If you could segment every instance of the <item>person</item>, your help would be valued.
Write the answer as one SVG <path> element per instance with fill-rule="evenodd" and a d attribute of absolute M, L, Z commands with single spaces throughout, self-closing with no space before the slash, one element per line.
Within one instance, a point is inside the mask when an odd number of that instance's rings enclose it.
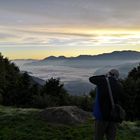
<path fill-rule="evenodd" d="M 93 114 L 95 118 L 95 140 L 103 140 L 105 135 L 107 139 L 108 140 L 115 140 L 116 135 L 117 123 L 112 121 L 111 121 L 110 117 L 111 109 L 112 108 L 111 103 L 108 87 L 106 79 L 106 76 L 108 77 L 110 85 L 112 91 L 112 95 L 114 100 L 114 103 L 119 103 L 119 99 L 121 99 L 122 89 L 121 85 L 120 84 L 118 79 L 119 77 L 119 71 L 115 69 L 111 69 L 106 75 L 101 75 L 95 76 L 90 77 L 89 80 L 90 82 L 96 85 L 96 94 L 95 103 L 94 105 Z"/>

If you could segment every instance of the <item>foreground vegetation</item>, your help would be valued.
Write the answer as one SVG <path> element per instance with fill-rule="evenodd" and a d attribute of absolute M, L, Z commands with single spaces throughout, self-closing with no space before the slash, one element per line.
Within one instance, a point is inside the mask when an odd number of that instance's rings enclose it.
<path fill-rule="evenodd" d="M 71 126 L 69 125 L 55 124 L 51 124 L 41 119 L 38 114 L 42 110 L 36 109 L 24 109 L 18 108 L 6 107 L 0 106 L 0 140 L 93 140 L 94 132 L 94 121 L 92 120 L 84 124 L 76 124 Z M 117 136 L 117 140 L 138 140 L 140 136 L 140 122 L 125 122 L 120 126 L 119 127 Z"/>

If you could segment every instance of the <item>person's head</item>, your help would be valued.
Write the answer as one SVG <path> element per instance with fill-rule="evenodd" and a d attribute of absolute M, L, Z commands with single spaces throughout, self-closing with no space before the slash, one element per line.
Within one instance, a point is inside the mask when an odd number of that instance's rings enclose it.
<path fill-rule="evenodd" d="M 113 77 L 117 79 L 119 78 L 119 71 L 116 69 L 111 69 L 108 73 L 108 75 Z"/>

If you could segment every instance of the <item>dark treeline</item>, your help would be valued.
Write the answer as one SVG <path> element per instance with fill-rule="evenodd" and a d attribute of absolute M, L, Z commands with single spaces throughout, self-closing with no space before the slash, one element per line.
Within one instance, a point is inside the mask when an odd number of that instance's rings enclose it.
<path fill-rule="evenodd" d="M 46 81 L 45 85 L 43 86 L 40 85 L 34 81 L 32 77 L 28 75 L 28 73 L 24 73 L 20 72 L 19 68 L 13 63 L 12 63 L 6 58 L 4 58 L 0 53 L 0 104 L 7 106 L 26 107 L 42 108 L 56 106 L 71 105 L 75 105 L 87 111 L 92 111 L 92 109 L 95 97 L 95 92 L 94 90 L 89 93 L 89 95 L 77 96 L 73 96 L 69 94 L 68 93 L 61 82 L 60 79 L 56 79 L 52 78 Z M 128 77 L 125 79 L 121 80 L 123 86 L 124 92 L 124 99 L 122 103 L 122 105 L 125 109 L 127 113 L 127 120 L 134 120 L 139 119 L 140 115 L 139 108 L 140 102 L 139 104 L 140 94 L 140 64 L 138 67 L 129 72 Z"/>
<path fill-rule="evenodd" d="M 138 119 L 136 120 L 140 119 L 140 63 L 139 65 L 131 70 L 128 74 L 127 78 L 123 80 L 122 79 L 122 83 L 124 91 L 125 96 L 124 96 L 125 98 L 122 103 L 124 108 L 125 108 L 127 115 L 127 119 L 132 121 Z"/>

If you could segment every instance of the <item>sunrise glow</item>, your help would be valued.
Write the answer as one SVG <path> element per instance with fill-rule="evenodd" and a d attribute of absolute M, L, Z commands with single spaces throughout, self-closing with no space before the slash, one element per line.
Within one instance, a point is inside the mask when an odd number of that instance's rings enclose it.
<path fill-rule="evenodd" d="M 133 1 L 129 0 L 126 4 L 124 0 L 120 0 L 116 4 L 116 2 L 108 0 L 106 2 L 102 1 L 92 0 L 86 0 L 88 1 L 80 0 L 74 1 L 55 0 L 51 1 L 47 0 L 39 0 L 41 1 L 33 0 L 23 0 L 25 1 L 19 0 L 18 2 L 15 0 L 6 0 L 1 2 L 0 7 L 0 51 L 5 55 L 11 59 L 27 58 L 40 59 L 52 55 L 57 56 L 61 55 L 70 56 L 77 56 L 81 54 L 85 54 L 89 55 L 100 54 L 106 52 L 110 52 L 118 50 L 131 50 L 140 51 L 140 21 L 139 6 L 140 2 L 136 0 Z M 121 5 L 120 6 L 119 2 L 120 1 Z"/>

